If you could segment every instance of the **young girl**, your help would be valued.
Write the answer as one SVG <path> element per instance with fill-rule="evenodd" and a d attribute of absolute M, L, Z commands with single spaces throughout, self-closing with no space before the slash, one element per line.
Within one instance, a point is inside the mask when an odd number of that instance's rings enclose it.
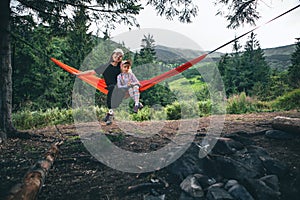
<path fill-rule="evenodd" d="M 140 84 L 133 72 L 132 74 L 131 67 L 132 63 L 130 60 L 126 60 L 121 63 L 121 72 L 117 77 L 117 82 L 118 88 L 128 90 L 128 92 L 131 98 L 134 100 L 135 104 L 134 108 L 134 112 L 137 113 L 139 109 L 143 107 L 141 103 L 139 102 L 140 94 L 139 90 Z"/>

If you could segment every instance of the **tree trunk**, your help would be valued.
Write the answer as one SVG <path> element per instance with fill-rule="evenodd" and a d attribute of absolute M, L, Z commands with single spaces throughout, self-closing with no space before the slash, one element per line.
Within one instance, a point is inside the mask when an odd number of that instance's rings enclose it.
<path fill-rule="evenodd" d="M 1 67 L 0 84 L 0 132 L 0 136 L 4 141 L 7 137 L 7 134 L 15 130 L 12 123 L 12 76 L 11 53 L 11 47 L 10 32 L 9 34 L 10 28 L 10 0 L 1 0 L 0 3 L 0 56 L 1 54 L 0 63 Z"/>

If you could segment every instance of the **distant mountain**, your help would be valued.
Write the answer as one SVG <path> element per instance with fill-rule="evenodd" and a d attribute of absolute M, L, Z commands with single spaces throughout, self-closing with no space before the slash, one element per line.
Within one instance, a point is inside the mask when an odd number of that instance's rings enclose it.
<path fill-rule="evenodd" d="M 208 53 L 208 51 L 203 51 L 187 49 L 179 48 L 172 48 L 164 46 L 158 45 L 157 45 L 155 49 L 158 60 L 168 63 L 182 63 L 197 57 L 205 53 Z M 290 58 L 291 58 L 291 54 L 295 51 L 295 44 L 284 46 L 279 47 L 263 49 L 267 63 L 269 64 L 271 68 L 276 69 L 280 71 L 287 69 L 288 67 L 291 63 Z M 215 52 L 209 56 L 209 59 L 205 59 L 201 62 L 217 62 L 224 53 L 219 52 Z"/>
<path fill-rule="evenodd" d="M 189 49 L 177 48 L 172 48 L 164 46 L 158 45 L 157 45 L 155 49 L 156 51 L 156 55 L 158 60 L 169 63 L 187 62 L 185 61 L 187 61 L 195 58 L 199 56 L 205 54 L 203 53 L 208 53 L 208 51 L 193 50 Z M 202 61 L 204 62 L 208 62 L 217 61 L 223 54 L 224 53 L 216 52 L 215 52 L 208 57 L 212 59 L 206 59 Z"/>
<path fill-rule="evenodd" d="M 277 69 L 280 71 L 288 69 L 288 68 L 291 63 L 291 55 L 295 50 L 296 47 L 295 44 L 290 45 L 284 46 L 279 47 L 263 49 L 265 54 L 266 61 L 267 61 L 271 68 L 276 69 Z"/>

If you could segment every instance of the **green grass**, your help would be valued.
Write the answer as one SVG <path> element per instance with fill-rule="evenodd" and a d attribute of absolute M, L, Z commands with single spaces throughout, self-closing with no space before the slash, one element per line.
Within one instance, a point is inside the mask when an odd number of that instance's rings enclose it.
<path fill-rule="evenodd" d="M 187 79 L 183 77 L 184 78 L 180 78 L 171 82 L 169 82 L 169 86 L 172 91 L 177 95 L 177 99 L 180 100 L 187 100 L 191 98 L 193 94 L 193 97 L 197 97 L 201 94 L 202 94 L 206 93 L 207 89 L 207 87 L 206 83 L 202 82 L 198 77 Z"/>

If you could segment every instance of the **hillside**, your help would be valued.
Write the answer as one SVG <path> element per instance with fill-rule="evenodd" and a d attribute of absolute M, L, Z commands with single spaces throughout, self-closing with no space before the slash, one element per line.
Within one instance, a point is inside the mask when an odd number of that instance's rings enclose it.
<path fill-rule="evenodd" d="M 290 45 L 273 48 L 264 49 L 266 60 L 270 66 L 270 67 L 274 69 L 278 69 L 279 71 L 286 70 L 291 63 L 290 58 L 291 60 L 291 55 L 294 51 L 295 49 L 295 45 L 294 44 Z"/>
<path fill-rule="evenodd" d="M 156 55 L 158 59 L 159 60 L 164 62 L 171 63 L 185 62 L 189 60 L 197 57 L 203 54 L 208 52 L 209 51 L 205 51 L 177 48 L 170 48 L 165 46 L 157 45 L 156 48 Z M 263 49 L 264 51 L 266 60 L 270 67 L 274 69 L 278 69 L 279 71 L 286 70 L 291 63 L 290 58 L 292 53 L 294 52 L 295 47 L 294 43 L 290 45 L 282 46 L 279 47 Z M 222 55 L 224 55 L 225 54 L 220 52 L 216 52 L 212 54 L 211 54 L 207 60 L 207 58 L 202 61 L 203 62 L 217 62 Z"/>
<path fill-rule="evenodd" d="M 178 48 L 172 48 L 164 46 L 158 45 L 157 45 L 155 49 L 156 51 L 156 55 L 158 59 L 158 60 L 169 63 L 184 62 L 189 61 L 187 60 L 193 59 L 203 54 L 208 53 L 208 51 L 204 51 L 188 49 Z M 206 62 L 217 61 L 223 54 L 224 53 L 216 52 L 214 53 L 212 53 L 209 57 L 209 59 L 205 59 L 201 62 Z"/>

